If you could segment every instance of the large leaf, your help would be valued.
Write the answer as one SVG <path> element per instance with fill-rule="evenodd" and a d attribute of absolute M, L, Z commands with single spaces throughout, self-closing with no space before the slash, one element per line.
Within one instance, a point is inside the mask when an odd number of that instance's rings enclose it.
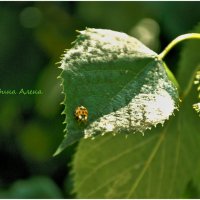
<path fill-rule="evenodd" d="M 64 93 L 66 97 L 64 102 L 65 106 L 64 114 L 66 114 L 66 134 L 62 143 L 56 153 L 60 152 L 67 146 L 75 142 L 83 137 L 94 137 L 95 135 L 109 133 L 127 133 L 143 132 L 159 123 L 163 124 L 169 117 L 177 107 L 178 98 L 178 94 L 176 82 L 173 76 L 162 61 L 157 59 L 157 54 L 149 49 L 136 39 L 125 34 L 108 30 L 96 29 L 86 29 L 85 31 L 81 31 L 72 49 L 68 50 L 63 57 L 61 67 L 63 70 L 61 76 L 63 80 Z M 88 123 L 80 123 L 75 119 L 74 114 L 76 107 L 83 105 L 89 110 Z"/>
<path fill-rule="evenodd" d="M 197 65 L 192 65 L 193 61 L 191 58 L 191 62 L 186 65 L 181 64 L 178 76 L 180 81 L 180 85 L 183 90 L 182 103 L 179 112 L 167 122 L 164 127 L 157 127 L 143 137 L 139 134 L 131 135 L 125 140 L 122 134 L 114 137 L 108 135 L 103 137 L 99 136 L 93 141 L 87 140 L 82 140 L 79 145 L 73 163 L 74 183 L 74 192 L 76 192 L 78 198 L 179 198 L 184 197 L 184 190 L 195 175 L 200 175 L 199 170 L 200 157 L 199 156 L 200 134 L 199 118 L 192 108 L 192 104 L 195 102 L 196 96 L 195 92 L 196 88 L 189 86 L 194 80 L 192 75 Z M 195 184 L 200 184 L 198 176 L 195 180 Z M 194 60 L 200 60 L 198 55 Z M 196 56 L 200 52 L 196 50 Z"/>
<path fill-rule="evenodd" d="M 192 99 L 185 99 L 179 113 L 176 113 L 176 117 L 172 119 L 162 128 L 157 129 L 143 137 L 139 135 L 132 135 L 125 140 L 123 136 L 119 135 L 115 137 L 110 136 L 98 137 L 94 141 L 82 140 L 80 144 L 74 160 L 75 186 L 75 192 L 77 192 L 77 197 L 82 198 L 180 198 L 182 193 L 188 182 L 192 177 L 194 170 L 195 164 L 199 157 L 198 147 L 200 144 L 200 127 L 198 126 L 199 120 L 192 110 L 191 105 Z"/>

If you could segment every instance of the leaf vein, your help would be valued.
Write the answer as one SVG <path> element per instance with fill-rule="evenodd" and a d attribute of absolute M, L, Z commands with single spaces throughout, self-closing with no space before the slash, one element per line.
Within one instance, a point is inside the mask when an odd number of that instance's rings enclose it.
<path fill-rule="evenodd" d="M 123 156 L 127 154 L 132 152 L 134 150 L 142 147 L 147 144 L 159 136 L 157 135 L 155 135 L 141 143 L 135 146 L 133 146 L 133 148 L 128 149 L 125 151 L 119 154 L 114 156 L 115 157 L 110 158 L 107 160 L 103 162 L 95 168 L 89 173 L 88 174 L 84 179 L 82 179 L 77 187 L 78 188 L 80 188 L 84 183 L 87 179 L 88 179 L 95 173 L 102 168 L 109 164 L 117 159 L 118 159 Z"/>

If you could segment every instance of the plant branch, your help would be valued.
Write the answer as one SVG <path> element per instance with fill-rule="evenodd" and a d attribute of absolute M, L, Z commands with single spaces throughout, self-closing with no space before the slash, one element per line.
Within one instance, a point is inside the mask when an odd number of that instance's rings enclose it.
<path fill-rule="evenodd" d="M 163 59 L 172 48 L 177 44 L 182 41 L 190 39 L 200 39 L 200 34 L 196 33 L 190 33 L 186 34 L 179 36 L 172 41 L 158 56 L 159 61 L 160 60 L 164 60 Z"/>

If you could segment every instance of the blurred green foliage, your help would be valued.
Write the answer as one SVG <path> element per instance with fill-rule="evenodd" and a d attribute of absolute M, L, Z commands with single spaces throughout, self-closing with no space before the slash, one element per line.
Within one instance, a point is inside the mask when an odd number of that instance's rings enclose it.
<path fill-rule="evenodd" d="M 112 30 L 125 32 L 139 39 L 155 51 L 158 52 L 169 43 L 172 39 L 181 34 L 189 32 L 196 25 L 200 18 L 200 2 L 75 2 L 0 2 L 0 90 L 39 89 L 43 91 L 43 95 L 0 95 L 0 198 L 74 198 L 71 194 L 73 183 L 69 173 L 71 160 L 75 151 L 76 144 L 68 148 L 60 155 L 56 157 L 51 157 L 63 138 L 63 131 L 62 121 L 65 119 L 60 114 L 64 108 L 60 104 L 63 98 L 57 77 L 60 72 L 55 63 L 59 61 L 64 49 L 71 47 L 71 42 L 75 40 L 76 34 L 75 30 L 80 30 L 86 27 L 114 29 Z M 176 69 L 179 49 L 177 47 L 167 58 L 168 66 L 173 66 L 172 71 Z"/>

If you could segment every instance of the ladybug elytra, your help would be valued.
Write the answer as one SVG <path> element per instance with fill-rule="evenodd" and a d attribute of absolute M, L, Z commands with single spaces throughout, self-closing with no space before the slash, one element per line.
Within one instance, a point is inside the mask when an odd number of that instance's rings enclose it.
<path fill-rule="evenodd" d="M 76 119 L 80 122 L 87 122 L 88 116 L 88 111 L 84 106 L 81 106 L 77 107 L 74 114 L 75 114 Z"/>

